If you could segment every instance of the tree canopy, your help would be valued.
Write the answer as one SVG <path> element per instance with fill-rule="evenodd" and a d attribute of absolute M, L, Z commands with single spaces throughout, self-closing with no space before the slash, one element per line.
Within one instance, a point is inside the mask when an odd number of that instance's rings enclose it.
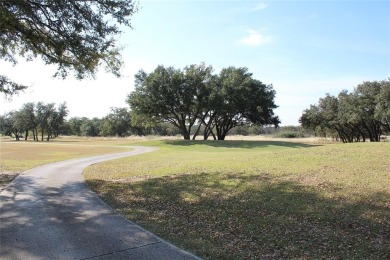
<path fill-rule="evenodd" d="M 44 140 L 44 135 L 48 141 L 61 135 L 90 136 L 128 136 L 133 134 L 144 135 L 143 129 L 132 127 L 131 115 L 128 108 L 111 108 L 111 112 L 103 118 L 95 118 L 90 119 L 85 117 L 73 117 L 68 120 L 66 118 L 69 113 L 65 102 L 57 106 L 53 103 L 38 102 L 34 103 L 30 102 L 25 104 L 19 109 L 0 115 L 0 134 L 13 137 L 19 141 L 22 137 L 27 141 L 31 133 L 33 141 Z"/>
<path fill-rule="evenodd" d="M 55 76 L 68 77 L 70 70 L 74 72 L 76 77 L 80 79 L 89 76 L 94 76 L 101 64 L 108 70 L 119 77 L 122 62 L 116 37 L 121 33 L 120 26 L 131 27 L 130 18 L 137 10 L 137 4 L 131 0 L 95 0 L 91 1 L 81 0 L 0 0 L 0 58 L 16 64 L 18 55 L 30 60 L 38 56 L 47 64 L 54 64 L 58 66 Z M 5 76 L 0 76 L 0 91 L 7 95 L 12 95 L 27 87 L 13 83 Z"/>
<path fill-rule="evenodd" d="M 337 97 L 328 94 L 323 98 L 320 99 L 317 105 L 312 105 L 304 111 L 300 119 L 300 122 L 304 128 L 313 130 L 318 134 L 323 136 L 332 135 L 344 142 L 364 141 L 368 140 L 378 142 L 384 132 L 390 133 L 390 79 L 381 81 L 365 82 L 360 84 L 350 93 L 345 90 L 341 91 Z"/>
<path fill-rule="evenodd" d="M 127 108 L 111 108 L 111 112 L 105 117 L 102 120 L 101 130 L 100 134 L 103 136 L 119 136 L 121 137 L 129 135 L 129 134 L 131 130 L 131 118 L 130 113 Z"/>
<path fill-rule="evenodd" d="M 198 127 L 193 134 L 193 140 L 198 135 L 200 128 L 204 125 L 204 140 L 211 135 L 216 139 L 224 140 L 226 135 L 233 127 L 246 124 L 267 125 L 272 123 L 276 126 L 280 123 L 278 117 L 274 116 L 273 109 L 277 107 L 274 103 L 275 92 L 271 85 L 266 85 L 253 78 L 246 68 L 238 68 L 230 67 L 222 70 L 219 75 L 215 75 L 211 66 L 200 64 L 186 67 L 182 70 L 171 67 L 158 66 L 154 71 L 148 74 L 143 71 L 136 74 L 135 91 L 129 94 L 127 101 L 130 106 L 135 117 L 140 117 L 149 122 L 169 122 L 180 130 L 185 139 L 190 139 L 193 126 L 197 123 Z"/>
<path fill-rule="evenodd" d="M 265 85 L 260 81 L 252 78 L 252 74 L 248 72 L 248 68 L 241 68 L 229 67 L 222 70 L 218 78 L 218 82 L 215 86 L 213 95 L 209 102 L 211 114 L 210 118 L 212 118 L 211 123 L 215 128 L 218 140 L 223 140 L 228 132 L 234 127 L 247 124 L 264 125 L 272 124 L 276 126 L 280 123 L 279 118 L 274 116 L 273 109 L 277 108 L 274 102 L 276 92 L 273 89 L 272 85 Z"/>

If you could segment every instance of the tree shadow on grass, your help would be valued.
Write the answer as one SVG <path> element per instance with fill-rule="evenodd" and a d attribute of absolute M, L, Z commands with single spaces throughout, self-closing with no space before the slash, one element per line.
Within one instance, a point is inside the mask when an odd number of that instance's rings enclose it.
<path fill-rule="evenodd" d="M 259 148 L 276 147 L 297 148 L 314 147 L 319 145 L 303 143 L 295 142 L 271 141 L 251 141 L 229 140 L 221 141 L 209 140 L 203 141 L 205 140 L 176 140 L 174 141 L 170 140 L 166 140 L 162 142 L 168 145 L 188 147 L 189 146 L 200 145 L 204 145 L 212 147 L 223 148 L 245 148 L 250 149 Z"/>
<path fill-rule="evenodd" d="M 390 197 L 388 193 L 377 193 L 353 203 L 340 199 L 325 198 L 321 192 L 321 187 L 305 186 L 298 182 L 277 180 L 266 174 L 259 176 L 243 176 L 239 174 L 205 173 L 196 175 L 180 175 L 150 179 L 133 183 L 108 182 L 93 179 L 88 183 L 101 194 L 104 200 L 135 222 L 180 246 L 191 251 L 204 258 L 215 259 L 228 259 L 323 258 L 390 259 L 390 216 L 388 204 Z M 329 185 L 325 187 L 328 193 L 338 188 Z"/>

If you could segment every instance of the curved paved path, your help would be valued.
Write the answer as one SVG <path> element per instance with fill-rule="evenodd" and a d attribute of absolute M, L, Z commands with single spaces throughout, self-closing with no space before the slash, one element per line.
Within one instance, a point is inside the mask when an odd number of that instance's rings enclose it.
<path fill-rule="evenodd" d="M 91 164 L 114 159 L 153 151 L 153 148 L 141 147 L 134 147 L 133 151 L 121 153 L 74 159 L 49 164 L 29 170 L 20 175 L 0 194 L 0 259 L 121 259 L 196 259 L 196 257 L 170 244 L 122 217 L 95 195 L 87 186 L 81 174 L 83 169 Z"/>

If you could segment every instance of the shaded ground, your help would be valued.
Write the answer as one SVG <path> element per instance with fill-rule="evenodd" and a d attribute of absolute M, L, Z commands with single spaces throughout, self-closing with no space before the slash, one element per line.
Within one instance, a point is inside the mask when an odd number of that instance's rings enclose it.
<path fill-rule="evenodd" d="M 11 184 L 12 180 L 16 178 L 20 173 L 12 172 L 6 172 L 0 171 L 0 193 L 10 182 Z"/>
<path fill-rule="evenodd" d="M 159 152 L 143 156 L 139 163 L 131 158 L 89 167 L 85 172 L 88 183 L 101 197 L 125 216 L 155 233 L 207 259 L 390 259 L 390 160 L 390 143 L 325 144 L 320 146 L 287 143 L 276 141 L 250 142 L 168 142 L 163 143 Z"/>
<path fill-rule="evenodd" d="M 88 189 L 81 174 L 83 168 L 89 165 L 108 160 L 149 152 L 155 149 L 137 147 L 134 151 L 67 160 L 38 167 L 27 171 L 20 175 L 5 189 L 0 194 L 0 259 L 145 259 L 196 259 L 196 257 L 170 244 L 122 217 L 109 207 Z"/>
<path fill-rule="evenodd" d="M 183 175 L 150 179 L 131 183 L 123 183 L 92 180 L 88 183 L 99 192 L 107 202 L 129 218 L 155 233 L 185 248 L 192 250 L 201 257 L 213 259 L 249 259 L 300 258 L 317 259 L 321 258 L 390 259 L 390 197 L 388 193 L 377 193 L 354 202 L 348 202 L 341 198 L 325 198 L 319 193 L 320 189 L 335 190 L 339 188 L 328 184 L 322 184 L 315 187 L 306 186 L 296 181 L 287 181 L 275 178 L 265 173 L 259 176 L 244 176 L 239 174 L 206 173 L 194 175 Z"/>
<path fill-rule="evenodd" d="M 246 141 L 238 140 L 224 140 L 226 141 L 206 140 L 207 141 L 199 140 L 193 141 L 187 140 L 183 140 L 179 141 L 175 140 L 167 140 L 163 142 L 168 145 L 179 146 L 183 147 L 190 146 L 199 145 L 222 148 L 236 148 L 243 149 L 241 148 L 251 149 L 260 148 L 275 147 L 296 148 L 313 147 L 318 145 L 312 144 L 295 142 L 275 141 L 270 140 L 254 141 L 250 140 Z"/>

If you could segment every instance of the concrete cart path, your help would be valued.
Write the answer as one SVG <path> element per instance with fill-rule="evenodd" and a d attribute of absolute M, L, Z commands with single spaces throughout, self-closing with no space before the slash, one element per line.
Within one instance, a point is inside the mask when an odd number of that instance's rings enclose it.
<path fill-rule="evenodd" d="M 123 157 L 132 156 L 153 151 L 153 148 L 143 147 L 133 147 L 134 150 L 128 152 L 74 159 L 49 164 L 29 170 L 18 176 L 0 195 L 0 259 L 126 259 L 197 259 L 197 257 L 174 246 L 127 220 L 118 214 L 101 200 L 88 188 L 81 174 L 83 169 L 91 164 Z"/>

